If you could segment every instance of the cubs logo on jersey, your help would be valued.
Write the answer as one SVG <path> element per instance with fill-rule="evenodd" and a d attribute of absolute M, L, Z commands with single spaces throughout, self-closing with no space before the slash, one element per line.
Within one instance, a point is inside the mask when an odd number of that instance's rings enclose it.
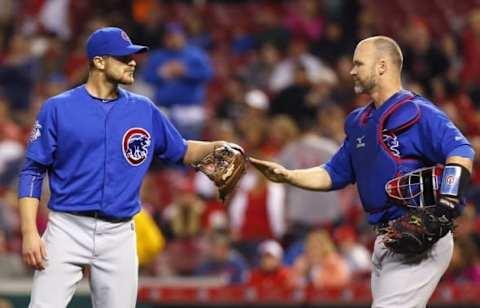
<path fill-rule="evenodd" d="M 383 140 L 385 144 L 390 150 L 393 155 L 397 157 L 400 157 L 400 153 L 399 148 L 400 144 L 396 135 L 391 133 L 384 133 L 383 136 Z"/>
<path fill-rule="evenodd" d="M 29 142 L 33 142 L 38 139 L 41 135 L 41 131 L 42 125 L 40 125 L 38 119 L 33 126 L 30 135 Z"/>
<path fill-rule="evenodd" d="M 124 155 L 128 163 L 133 166 L 137 166 L 143 163 L 147 159 L 148 155 L 148 149 L 151 144 L 151 137 L 148 131 L 142 128 L 130 128 L 124 135 L 122 143 L 122 147 Z"/>

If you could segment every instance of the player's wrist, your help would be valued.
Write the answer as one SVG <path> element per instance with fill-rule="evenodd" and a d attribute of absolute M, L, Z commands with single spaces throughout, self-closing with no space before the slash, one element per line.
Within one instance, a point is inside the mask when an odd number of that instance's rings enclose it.
<path fill-rule="evenodd" d="M 39 233 L 35 222 L 34 224 L 28 223 L 23 223 L 21 226 L 20 230 L 22 235 L 25 236 L 33 235 L 37 234 L 38 235 Z"/>
<path fill-rule="evenodd" d="M 450 220 L 459 216 L 461 212 L 461 199 L 468 187 L 471 175 L 469 170 L 460 164 L 449 163 L 445 165 L 442 177 L 442 181 L 440 187 L 440 197 L 436 209 L 436 215 Z"/>
<path fill-rule="evenodd" d="M 285 182 L 296 185 L 302 185 L 301 181 L 302 177 L 301 174 L 301 170 L 293 170 L 285 169 Z"/>

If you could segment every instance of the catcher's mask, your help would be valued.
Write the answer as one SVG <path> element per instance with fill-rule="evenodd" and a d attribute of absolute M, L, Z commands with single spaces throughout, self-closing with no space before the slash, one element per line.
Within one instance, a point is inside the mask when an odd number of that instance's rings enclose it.
<path fill-rule="evenodd" d="M 443 170 L 443 166 L 437 166 L 418 169 L 388 181 L 385 186 L 386 193 L 389 197 L 399 201 L 401 205 L 409 207 L 421 208 L 426 207 L 431 207 L 435 206 L 438 198 L 439 191 Z"/>

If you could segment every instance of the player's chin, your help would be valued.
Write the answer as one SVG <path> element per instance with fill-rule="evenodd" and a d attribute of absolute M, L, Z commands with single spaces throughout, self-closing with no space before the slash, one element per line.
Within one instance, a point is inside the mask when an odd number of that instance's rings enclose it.
<path fill-rule="evenodd" d="M 354 87 L 354 91 L 357 95 L 362 94 L 365 92 L 363 87 L 359 85 L 355 85 Z"/>
<path fill-rule="evenodd" d="M 123 78 L 118 82 L 124 85 L 129 85 L 133 84 L 135 80 L 133 76 L 131 77 L 125 77 Z"/>

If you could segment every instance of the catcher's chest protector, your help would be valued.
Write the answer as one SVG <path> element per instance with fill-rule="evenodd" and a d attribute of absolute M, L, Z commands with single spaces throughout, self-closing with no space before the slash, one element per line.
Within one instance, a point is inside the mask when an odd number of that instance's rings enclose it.
<path fill-rule="evenodd" d="M 389 206 L 388 197 L 385 191 L 385 185 L 390 179 L 423 166 L 421 162 L 415 159 L 402 159 L 399 150 L 399 145 L 396 135 L 405 131 L 418 121 L 420 114 L 419 107 L 412 101 L 413 95 L 408 95 L 399 100 L 388 101 L 377 110 L 371 103 L 349 120 L 346 126 L 346 132 L 348 137 L 352 163 L 361 200 L 365 211 L 371 214 L 379 212 Z"/>

